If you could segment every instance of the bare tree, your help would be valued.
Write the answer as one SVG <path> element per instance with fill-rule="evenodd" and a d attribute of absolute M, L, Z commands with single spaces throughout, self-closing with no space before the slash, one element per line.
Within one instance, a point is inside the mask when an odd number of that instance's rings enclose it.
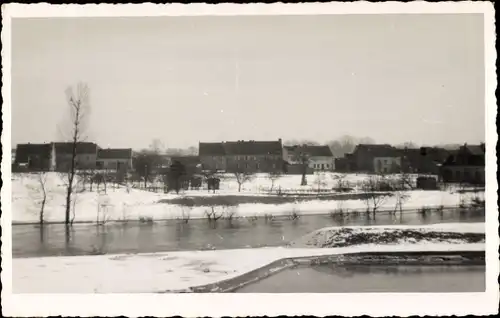
<path fill-rule="evenodd" d="M 307 150 L 307 145 L 303 144 L 305 145 L 300 146 L 296 146 L 293 150 L 292 157 L 294 162 L 295 162 L 300 165 L 302 178 L 301 179 L 301 186 L 303 186 L 307 185 L 307 179 L 306 177 L 309 164 L 310 160 L 310 156 Z"/>
<path fill-rule="evenodd" d="M 42 194 L 41 206 L 40 211 L 40 224 L 44 224 L 44 210 L 47 199 L 47 191 L 46 186 L 47 178 L 47 174 L 43 172 L 37 173 L 38 177 L 38 181 Z"/>
<path fill-rule="evenodd" d="M 207 184 L 207 190 L 209 192 L 211 188 L 214 194 L 216 191 L 217 185 L 216 187 L 217 179 L 219 183 L 220 182 L 221 176 L 216 170 L 204 170 L 202 171 L 203 179 L 204 179 L 206 184 Z"/>
<path fill-rule="evenodd" d="M 214 207 L 211 207 L 210 210 L 206 210 L 205 213 L 206 216 L 208 221 L 211 222 L 216 222 L 221 218 L 223 217 L 223 212 L 220 212 L 216 211 Z"/>
<path fill-rule="evenodd" d="M 282 172 L 278 170 L 277 170 L 270 172 L 268 175 L 269 180 L 271 181 L 271 185 L 270 192 L 272 192 L 274 187 L 275 182 L 282 176 Z"/>
<path fill-rule="evenodd" d="M 347 180 L 345 180 L 347 176 L 345 175 L 339 175 L 333 174 L 331 176 L 334 181 L 334 190 L 335 190 L 339 192 L 345 192 L 349 191 L 349 184 Z"/>
<path fill-rule="evenodd" d="M 29 186 L 30 191 L 30 197 L 32 197 L 34 203 L 40 206 L 39 215 L 39 224 L 42 225 L 44 224 L 44 210 L 46 203 L 48 199 L 48 190 L 46 185 L 47 181 L 47 174 L 44 172 L 37 172 L 36 175 L 36 186 Z"/>
<path fill-rule="evenodd" d="M 347 153 L 351 153 L 355 148 L 357 144 L 372 144 L 376 142 L 370 137 L 365 137 L 359 138 L 347 135 L 345 135 L 335 140 L 330 141 L 326 144 L 328 144 L 332 152 L 335 157 L 343 157 Z"/>
<path fill-rule="evenodd" d="M 82 83 L 78 83 L 75 91 L 72 87 L 68 87 L 66 91 L 66 98 L 69 108 L 69 116 L 68 121 L 69 127 L 66 138 L 70 140 L 71 146 L 71 153 L 69 169 L 64 171 L 66 178 L 65 224 L 70 224 L 70 218 L 72 195 L 74 190 L 75 184 L 77 157 L 77 145 L 86 139 L 85 132 L 89 111 L 90 113 L 89 96 L 89 89 L 87 85 Z"/>
<path fill-rule="evenodd" d="M 381 182 L 379 177 L 375 176 L 370 176 L 363 182 L 362 186 L 362 190 L 365 192 L 363 198 L 367 208 L 367 213 L 372 212 L 374 216 L 380 207 L 384 204 L 387 199 L 388 195 L 385 193 L 380 193 Z"/>
<path fill-rule="evenodd" d="M 395 208 L 393 213 L 395 214 L 398 209 L 399 211 L 401 216 L 403 209 L 403 205 L 410 199 L 410 195 L 404 191 L 400 190 L 399 190 L 395 192 L 396 199 L 396 203 Z"/>
<path fill-rule="evenodd" d="M 144 187 L 147 188 L 147 182 L 151 181 L 157 177 L 156 174 L 157 168 L 162 164 L 161 159 L 161 154 L 156 146 L 152 146 L 152 148 L 145 150 L 139 152 L 134 159 L 133 163 L 135 172 L 144 182 Z"/>
<path fill-rule="evenodd" d="M 326 180 L 326 176 L 324 172 L 320 171 L 316 173 L 316 177 L 314 181 L 314 185 L 316 186 L 318 195 L 319 195 L 321 191 L 327 184 Z"/>
<path fill-rule="evenodd" d="M 254 176 L 251 172 L 247 171 L 239 170 L 234 172 L 235 177 L 238 184 L 238 192 L 241 192 L 241 187 L 243 184 L 252 180 Z"/>

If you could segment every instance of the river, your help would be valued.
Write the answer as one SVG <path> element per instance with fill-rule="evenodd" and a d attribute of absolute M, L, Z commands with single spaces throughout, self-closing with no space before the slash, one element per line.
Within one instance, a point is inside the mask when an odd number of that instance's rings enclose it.
<path fill-rule="evenodd" d="M 484 214 L 472 212 L 445 211 L 441 213 L 434 212 L 423 215 L 416 213 L 406 213 L 401 216 L 381 213 L 374 218 L 369 218 L 364 214 L 347 216 L 341 219 L 334 219 L 328 215 L 315 215 L 303 216 L 296 220 L 278 218 L 271 221 L 262 219 L 255 220 L 235 219 L 230 222 L 222 219 L 211 225 L 204 219 L 192 220 L 184 224 L 177 220 L 149 223 L 130 222 L 126 223 L 112 223 L 98 226 L 91 224 L 74 224 L 67 236 L 64 225 L 52 224 L 41 227 L 37 225 L 16 225 L 12 226 L 13 238 L 13 257 L 26 257 L 59 256 L 128 253 L 145 253 L 186 250 L 217 249 L 229 249 L 253 247 L 276 246 L 282 245 L 320 228 L 331 226 L 356 225 L 427 224 L 457 222 L 485 222 Z"/>
<path fill-rule="evenodd" d="M 308 267 L 301 267 L 284 270 L 264 279 L 242 287 L 235 292 L 240 293 L 365 293 L 391 292 L 398 293 L 410 292 L 414 293 L 425 292 L 485 292 L 485 266 L 417 266 L 413 265 L 405 266 L 336 266 L 331 264 Z"/>

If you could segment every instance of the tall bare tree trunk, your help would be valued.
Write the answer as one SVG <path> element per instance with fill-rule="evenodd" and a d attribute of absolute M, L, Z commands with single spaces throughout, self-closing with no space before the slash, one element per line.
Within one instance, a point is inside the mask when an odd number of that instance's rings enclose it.
<path fill-rule="evenodd" d="M 306 172 L 304 168 L 302 175 L 301 182 L 301 186 L 303 186 L 307 185 Z"/>
<path fill-rule="evenodd" d="M 44 198 L 43 198 L 41 207 L 40 216 L 40 225 L 43 225 L 44 223 L 44 209 L 46 201 L 46 197 L 44 193 Z"/>
<path fill-rule="evenodd" d="M 65 224 L 69 224 L 70 222 L 71 201 L 71 197 L 73 192 L 73 183 L 75 175 L 76 158 L 79 130 L 79 120 L 77 119 L 74 123 L 75 127 L 73 135 L 72 146 L 72 152 L 71 165 L 70 170 L 68 174 L 68 182 L 66 198 Z M 79 106 L 79 101 L 75 107 L 76 109 L 76 113 L 75 118 L 79 118 L 80 107 Z"/>
<path fill-rule="evenodd" d="M 72 199 L 74 188 L 73 189 L 76 173 L 77 145 L 86 138 L 81 134 L 85 128 L 86 113 L 89 109 L 88 100 L 88 87 L 82 83 L 78 83 L 75 92 L 71 86 L 66 90 L 67 100 L 70 113 L 70 133 L 68 132 L 71 142 L 71 160 L 69 170 L 65 171 L 67 178 L 66 198 L 65 215 L 65 225 L 71 225 L 71 217 L 70 217 L 72 205 Z"/>

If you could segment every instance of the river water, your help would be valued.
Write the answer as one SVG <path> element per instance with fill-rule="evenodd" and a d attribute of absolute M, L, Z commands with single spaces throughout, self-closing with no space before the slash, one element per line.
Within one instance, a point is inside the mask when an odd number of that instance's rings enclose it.
<path fill-rule="evenodd" d="M 231 221 L 221 220 L 214 224 L 210 224 L 205 220 L 190 220 L 187 224 L 174 220 L 151 223 L 130 222 L 126 223 L 112 223 L 98 226 L 90 224 L 74 224 L 67 235 L 64 225 L 58 224 L 46 225 L 42 228 L 37 225 L 16 225 L 12 226 L 13 238 L 13 257 L 38 257 L 43 256 L 108 254 L 123 253 L 144 253 L 185 250 L 215 249 L 227 249 L 272 246 L 279 246 L 323 227 L 333 226 L 354 225 L 427 224 L 457 222 L 485 222 L 484 214 L 472 212 L 445 211 L 441 213 L 434 212 L 423 215 L 416 213 L 405 213 L 401 216 L 384 213 L 377 214 L 376 218 L 368 218 L 363 213 L 357 216 L 349 215 L 341 219 L 334 219 L 328 215 L 318 215 L 302 216 L 297 221 L 284 218 L 267 221 L 263 219 L 254 220 L 236 219 Z"/>
<path fill-rule="evenodd" d="M 398 293 L 415 292 L 485 292 L 485 266 L 383 266 L 355 266 L 337 267 L 333 265 L 319 265 L 310 267 L 301 267 L 284 270 L 260 281 L 244 286 L 235 292 L 240 293 L 336 293 L 393 292 Z"/>

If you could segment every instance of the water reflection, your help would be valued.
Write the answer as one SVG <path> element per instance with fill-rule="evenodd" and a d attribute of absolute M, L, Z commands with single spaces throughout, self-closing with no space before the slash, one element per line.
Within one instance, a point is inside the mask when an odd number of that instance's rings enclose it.
<path fill-rule="evenodd" d="M 320 265 L 312 267 L 302 267 L 287 269 L 255 283 L 247 285 L 236 291 L 240 293 L 345 293 L 354 292 L 358 293 L 369 292 L 485 292 L 485 266 L 357 266 L 335 267 L 331 265 Z"/>
<path fill-rule="evenodd" d="M 466 272 L 470 271 L 474 272 L 479 271 L 484 271 L 484 266 L 476 265 L 459 266 L 453 265 L 432 266 L 430 265 L 421 266 L 409 265 L 386 265 L 382 266 L 378 265 L 360 265 L 352 264 L 344 266 L 340 266 L 333 264 L 328 264 L 324 265 L 320 265 L 312 266 L 309 268 L 319 273 L 342 277 L 350 277 L 362 274 L 382 274 L 394 276 L 395 275 L 420 275 L 423 273 L 435 273 Z"/>
<path fill-rule="evenodd" d="M 428 224 L 444 222 L 484 222 L 484 214 L 471 211 L 445 211 L 428 213 L 424 217 L 418 213 L 399 214 L 381 213 L 374 217 L 365 213 L 355 214 L 345 214 L 341 217 L 326 215 L 303 216 L 293 221 L 287 217 L 270 219 L 236 218 L 229 220 L 220 219 L 216 222 L 209 222 L 205 219 L 199 220 L 172 220 L 154 223 L 144 222 L 111 223 L 104 225 L 78 224 L 68 227 L 61 225 L 50 224 L 42 227 L 34 225 L 17 225 L 12 227 L 13 235 L 13 257 L 20 257 L 120 253 L 149 252 L 204 249 L 208 248 L 225 249 L 268 246 L 279 246 L 320 228 L 332 226 L 371 225 L 413 224 Z"/>

